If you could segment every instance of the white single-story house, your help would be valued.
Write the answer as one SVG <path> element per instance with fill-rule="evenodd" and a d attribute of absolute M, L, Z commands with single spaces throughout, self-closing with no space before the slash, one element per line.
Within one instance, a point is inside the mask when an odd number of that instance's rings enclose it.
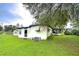
<path fill-rule="evenodd" d="M 37 39 L 46 40 L 48 36 L 50 36 L 52 33 L 52 29 L 47 27 L 48 26 L 35 25 L 31 25 L 27 27 L 20 27 L 15 30 L 14 29 L 13 35 L 16 35 L 20 38 L 24 38 Z"/>

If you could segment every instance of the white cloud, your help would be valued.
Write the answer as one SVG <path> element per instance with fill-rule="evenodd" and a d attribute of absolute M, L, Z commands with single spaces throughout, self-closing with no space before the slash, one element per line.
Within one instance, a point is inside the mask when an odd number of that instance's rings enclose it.
<path fill-rule="evenodd" d="M 16 7 L 9 11 L 15 15 L 18 15 L 22 17 L 21 19 L 16 19 L 16 21 L 13 21 L 10 23 L 16 25 L 17 23 L 22 24 L 24 25 L 22 26 L 29 26 L 31 23 L 32 25 L 32 23 L 35 19 L 33 17 L 30 13 L 29 10 L 25 9 L 21 3 L 16 4 Z"/>

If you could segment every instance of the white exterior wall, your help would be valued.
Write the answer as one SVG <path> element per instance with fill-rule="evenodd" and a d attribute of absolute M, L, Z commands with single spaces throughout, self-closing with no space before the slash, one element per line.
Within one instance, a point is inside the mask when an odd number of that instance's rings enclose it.
<path fill-rule="evenodd" d="M 39 26 L 35 26 L 35 27 L 28 28 L 27 31 L 27 38 L 32 38 L 37 37 L 41 37 L 42 41 L 43 40 L 47 38 L 47 27 L 42 26 L 44 27 L 40 27 L 40 32 L 35 31 L 39 29 Z"/>
<path fill-rule="evenodd" d="M 47 32 L 48 34 L 49 37 L 52 33 L 52 30 L 53 29 L 49 28 L 49 32 Z"/>
<path fill-rule="evenodd" d="M 50 35 L 52 32 L 51 28 L 49 32 L 48 31 L 48 30 L 46 26 L 33 26 L 35 27 L 31 27 L 26 29 L 18 29 L 18 35 L 16 35 L 20 38 L 30 38 L 31 39 L 36 37 L 40 37 L 42 41 L 43 40 L 46 40 L 49 35 L 50 37 Z M 25 37 L 25 30 L 27 30 L 27 37 Z M 40 27 L 40 32 L 37 32 L 37 29 L 38 31 Z M 19 33 L 21 30 L 21 34 Z"/>
<path fill-rule="evenodd" d="M 18 35 L 18 31 L 16 30 L 14 30 L 13 33 L 14 36 L 17 36 Z"/>
<path fill-rule="evenodd" d="M 13 32 L 13 36 L 14 34 L 16 37 L 17 34 L 15 29 Z"/>
<path fill-rule="evenodd" d="M 27 38 L 25 37 L 24 36 L 25 32 L 24 34 L 25 29 L 19 29 L 18 37 L 21 38 Z M 20 33 L 21 30 L 21 35 Z"/>

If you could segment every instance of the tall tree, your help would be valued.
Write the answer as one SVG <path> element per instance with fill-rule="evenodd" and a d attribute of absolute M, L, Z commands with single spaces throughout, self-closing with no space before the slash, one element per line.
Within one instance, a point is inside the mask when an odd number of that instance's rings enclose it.
<path fill-rule="evenodd" d="M 50 28 L 59 27 L 64 27 L 64 25 L 66 25 L 69 20 L 72 21 L 77 20 L 78 22 L 79 18 L 78 15 L 79 17 L 79 12 L 78 14 L 79 10 L 79 4 L 74 4 L 70 3 L 66 4 L 62 3 L 30 3 L 26 4 L 28 3 L 23 3 L 23 4 L 26 8 L 30 10 L 31 14 L 33 14 L 36 19 L 37 19 L 37 23 L 43 24 L 44 25 L 52 27 Z"/>

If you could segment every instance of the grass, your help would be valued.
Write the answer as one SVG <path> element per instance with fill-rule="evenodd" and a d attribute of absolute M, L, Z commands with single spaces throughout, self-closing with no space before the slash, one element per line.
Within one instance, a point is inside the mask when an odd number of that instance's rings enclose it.
<path fill-rule="evenodd" d="M 54 36 L 53 38 L 53 35 L 50 39 L 50 40 L 41 41 L 37 41 L 25 39 L 21 39 L 12 35 L 8 34 L 0 34 L 0 56 L 79 56 L 79 36 L 72 35 L 68 35 Z"/>

